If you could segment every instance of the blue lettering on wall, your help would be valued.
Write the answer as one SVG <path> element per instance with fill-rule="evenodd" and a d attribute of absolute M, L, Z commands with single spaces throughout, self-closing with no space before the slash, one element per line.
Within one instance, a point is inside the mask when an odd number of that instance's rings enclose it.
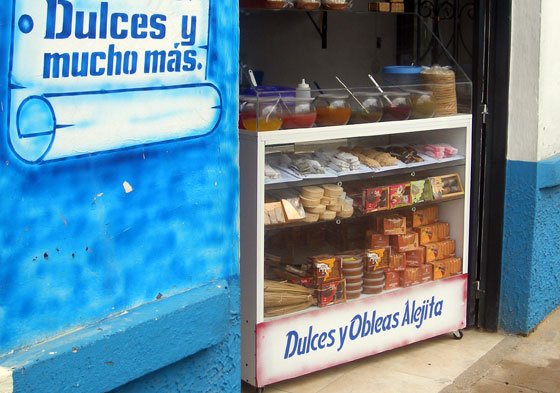
<path fill-rule="evenodd" d="M 174 1 L 160 7 L 155 14 L 151 0 L 135 0 L 133 13 L 125 6 L 126 2 L 61 0 L 47 0 L 38 3 L 33 0 L 14 0 L 22 5 L 13 11 L 18 24 L 12 27 L 12 67 L 10 73 L 10 110 L 9 139 L 12 150 L 24 162 L 35 164 L 140 146 L 206 135 L 215 129 L 221 119 L 221 92 L 214 88 L 207 89 L 207 66 L 209 47 L 210 0 L 179 2 Z M 154 86 L 167 96 L 156 104 L 151 103 L 154 115 L 168 114 L 168 119 L 159 119 L 158 124 L 165 124 L 164 129 L 154 123 L 142 132 L 137 124 L 132 124 L 139 116 L 134 112 L 125 110 L 113 111 L 127 92 L 134 92 L 144 88 L 151 92 Z M 20 123 L 29 122 L 23 116 L 32 112 L 18 109 L 30 96 L 44 96 L 54 113 L 55 130 L 49 134 L 31 131 L 24 136 L 17 130 L 22 127 Z M 98 92 L 103 92 L 106 108 L 98 108 L 103 115 L 91 119 L 92 107 L 87 111 L 80 110 Z M 174 87 L 185 89 L 181 95 L 183 111 L 170 102 L 180 97 Z M 185 107 L 185 97 L 192 97 L 192 108 Z M 202 96 L 201 88 L 208 96 L 205 103 L 195 98 Z M 118 127 L 120 138 L 111 130 Z M 138 94 L 134 102 L 142 106 Z M 105 137 L 105 143 L 97 143 Z M 48 117 L 50 112 L 40 114 Z"/>

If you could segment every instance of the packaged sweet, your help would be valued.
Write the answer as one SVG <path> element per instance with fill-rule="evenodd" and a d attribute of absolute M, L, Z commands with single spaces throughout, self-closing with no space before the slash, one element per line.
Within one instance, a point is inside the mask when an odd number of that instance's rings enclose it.
<path fill-rule="evenodd" d="M 462 262 L 461 258 L 448 258 L 442 261 L 446 264 L 446 267 L 447 271 L 450 276 L 462 273 Z"/>
<path fill-rule="evenodd" d="M 364 271 L 369 272 L 381 269 L 388 267 L 389 261 L 390 252 L 390 248 L 388 246 L 387 248 L 373 249 L 367 249 L 364 260 Z"/>
<path fill-rule="evenodd" d="M 450 174 L 452 175 L 447 175 L 429 178 L 431 183 L 432 187 L 433 196 L 435 200 L 456 196 L 463 195 L 464 193 L 463 187 L 460 178 L 459 174 Z"/>
<path fill-rule="evenodd" d="M 348 2 L 345 0 L 322 0 L 322 4 L 324 9 L 329 10 L 346 10 L 348 7 Z"/>
<path fill-rule="evenodd" d="M 284 210 L 281 202 L 272 202 L 270 203 L 265 203 L 264 209 L 265 209 L 264 219 L 265 225 L 275 225 L 282 224 L 286 223 L 286 219 L 284 215 Z"/>
<path fill-rule="evenodd" d="M 375 286 L 364 286 L 362 290 L 362 293 L 367 294 L 378 294 L 382 293 L 385 287 L 385 284 L 383 283 L 380 284 Z"/>
<path fill-rule="evenodd" d="M 299 198 L 291 198 L 289 199 L 282 199 L 281 203 L 283 207 L 286 219 L 289 222 L 299 221 L 306 217 L 305 211 L 301 203 Z"/>
<path fill-rule="evenodd" d="M 392 252 L 389 258 L 389 265 L 387 270 L 388 272 L 403 271 L 407 266 L 404 253 L 400 253 Z"/>
<path fill-rule="evenodd" d="M 432 224 L 430 225 L 426 225 L 414 228 L 412 229 L 418 234 L 419 238 L 419 242 L 422 246 L 423 244 L 435 242 L 440 240 L 438 236 L 437 224 Z"/>
<path fill-rule="evenodd" d="M 345 302 L 347 298 L 346 295 L 346 283 L 344 279 L 341 280 L 326 282 L 323 283 L 318 286 L 316 291 L 317 303 L 318 307 L 325 307 L 329 305 L 341 303 Z"/>
<path fill-rule="evenodd" d="M 306 198 L 313 199 L 321 199 L 324 195 L 324 190 L 322 187 L 314 186 L 308 186 L 306 187 L 302 187 L 301 191 L 301 195 Z"/>
<path fill-rule="evenodd" d="M 389 207 L 389 187 L 376 187 L 374 188 L 367 188 L 363 190 L 362 200 L 363 202 L 363 210 L 365 214 L 377 211 L 387 210 Z"/>
<path fill-rule="evenodd" d="M 417 151 L 411 146 L 407 146 L 393 145 L 394 146 L 389 146 L 382 148 L 377 148 L 390 154 L 394 157 L 403 162 L 407 164 L 418 162 L 422 162 L 425 160 L 419 156 Z"/>
<path fill-rule="evenodd" d="M 340 280 L 343 276 L 342 271 L 342 266 L 340 257 L 336 257 L 312 257 L 311 271 L 312 275 L 318 285 L 319 284 L 325 282 L 336 280 Z"/>
<path fill-rule="evenodd" d="M 299 9 L 310 10 L 314 10 L 319 8 L 320 4 L 320 0 L 295 0 L 295 8 Z"/>
<path fill-rule="evenodd" d="M 420 273 L 419 268 L 415 267 L 407 267 L 404 271 L 400 272 L 399 271 L 400 279 L 400 286 L 403 287 L 411 287 L 409 286 L 420 284 Z"/>
<path fill-rule="evenodd" d="M 419 246 L 418 233 L 413 231 L 409 231 L 404 234 L 396 235 L 390 235 L 390 244 L 400 253 L 417 249 Z"/>
<path fill-rule="evenodd" d="M 278 316 L 302 310 L 307 308 L 315 302 L 314 293 L 313 289 L 306 288 L 298 284 L 284 283 L 268 280 L 264 280 L 264 316 L 269 317 Z"/>
<path fill-rule="evenodd" d="M 405 261 L 408 266 L 418 267 L 419 266 L 424 263 L 425 259 L 425 251 L 424 247 L 419 247 L 417 249 L 405 252 Z"/>
<path fill-rule="evenodd" d="M 428 180 L 421 180 L 417 181 L 411 181 L 411 200 L 412 204 L 416 204 L 433 200 L 433 193 L 431 187 L 431 182 Z"/>
<path fill-rule="evenodd" d="M 407 206 L 411 205 L 412 201 L 411 196 L 411 186 L 410 182 L 406 183 L 397 184 L 389 186 L 389 208 L 392 209 L 400 207 Z"/>
<path fill-rule="evenodd" d="M 386 235 L 393 235 L 406 234 L 406 218 L 403 216 L 395 214 L 392 214 L 377 218 L 377 228 L 381 231 Z"/>
<path fill-rule="evenodd" d="M 437 205 L 426 207 L 427 208 L 418 209 L 412 213 L 412 227 L 419 227 L 425 225 L 434 224 L 432 223 L 438 222 L 439 218 L 439 209 Z"/>
<path fill-rule="evenodd" d="M 373 249 L 377 249 L 382 248 L 389 246 L 389 237 L 388 235 L 380 234 L 370 230 L 369 229 L 366 233 L 366 237 L 365 248 Z"/>
<path fill-rule="evenodd" d="M 425 261 L 430 262 L 438 260 L 442 260 L 450 257 L 455 256 L 455 242 L 456 241 L 452 240 L 439 241 L 441 242 L 429 243 L 424 245 L 426 253 L 425 256 Z"/>
<path fill-rule="evenodd" d="M 389 290 L 394 289 L 400 287 L 400 276 L 399 272 L 395 271 L 387 271 L 385 275 L 385 290 Z"/>
<path fill-rule="evenodd" d="M 433 272 L 433 265 L 431 264 L 423 264 L 419 266 L 418 265 L 420 280 L 422 282 L 428 282 L 432 280 Z"/>

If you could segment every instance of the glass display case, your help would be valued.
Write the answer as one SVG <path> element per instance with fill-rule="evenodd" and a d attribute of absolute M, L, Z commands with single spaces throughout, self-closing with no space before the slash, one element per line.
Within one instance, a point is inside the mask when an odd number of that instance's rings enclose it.
<path fill-rule="evenodd" d="M 240 105 L 241 249 L 242 333 L 242 378 L 256 388 L 466 327 L 471 151 L 470 81 L 458 66 L 444 68 L 431 64 L 415 66 L 397 64 L 403 53 L 391 49 L 364 57 L 358 52 L 372 47 L 368 34 L 382 28 L 381 41 L 388 39 L 400 29 L 395 16 L 358 11 L 356 1 L 351 10 L 335 14 L 342 19 L 329 25 L 329 34 L 336 37 L 349 23 L 362 28 L 362 40 L 333 42 L 332 48 L 309 50 L 311 36 L 305 18 L 321 15 L 320 11 L 306 12 L 294 9 L 287 11 L 242 10 L 242 62 L 265 69 L 263 81 L 254 81 L 252 87 L 243 86 L 251 77 L 242 78 Z M 266 47 L 253 34 L 266 21 L 272 31 L 284 30 L 286 40 L 294 33 L 301 39 L 289 43 L 293 55 L 308 47 L 307 54 L 299 56 L 274 56 L 281 48 L 273 37 Z M 351 46 L 349 53 L 358 55 L 340 62 L 341 46 Z M 413 15 L 407 15 L 407 23 L 422 23 Z M 305 89 L 301 79 L 312 81 L 313 88 Z M 313 68 L 319 55 L 325 67 Z M 404 51 L 411 54 L 423 48 L 411 47 Z M 279 127 L 269 127 L 273 117 Z M 377 69 L 373 63 L 386 64 Z M 274 77 L 267 77 L 270 68 Z"/>

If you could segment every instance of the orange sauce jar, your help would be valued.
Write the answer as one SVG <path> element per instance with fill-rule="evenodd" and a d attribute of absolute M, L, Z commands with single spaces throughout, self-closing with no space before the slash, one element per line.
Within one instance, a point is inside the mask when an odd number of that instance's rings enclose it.
<path fill-rule="evenodd" d="M 315 122 L 317 126 L 321 127 L 328 126 L 333 126 L 346 125 L 350 119 L 352 111 L 349 103 L 347 95 L 337 94 L 321 94 L 316 98 L 315 102 L 317 117 Z"/>

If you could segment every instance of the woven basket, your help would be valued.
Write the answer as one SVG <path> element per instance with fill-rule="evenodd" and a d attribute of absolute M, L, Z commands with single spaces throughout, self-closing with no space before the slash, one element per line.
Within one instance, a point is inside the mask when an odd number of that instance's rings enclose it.
<path fill-rule="evenodd" d="M 457 98 L 455 82 L 455 74 L 453 71 L 446 68 L 436 66 L 420 72 L 423 82 L 428 90 L 432 91 L 436 106 L 435 117 L 449 116 L 457 114 Z"/>

